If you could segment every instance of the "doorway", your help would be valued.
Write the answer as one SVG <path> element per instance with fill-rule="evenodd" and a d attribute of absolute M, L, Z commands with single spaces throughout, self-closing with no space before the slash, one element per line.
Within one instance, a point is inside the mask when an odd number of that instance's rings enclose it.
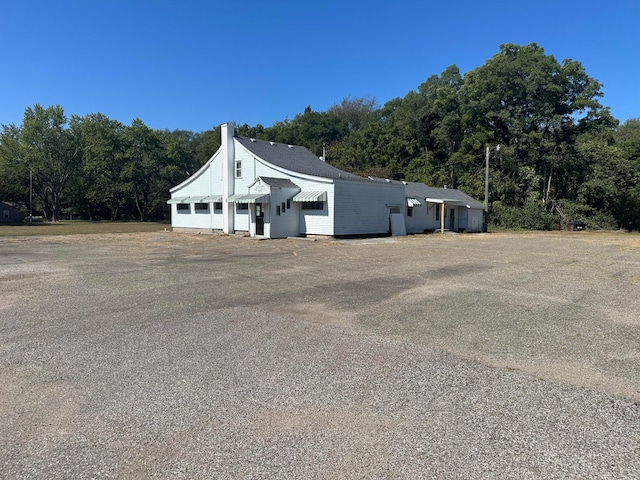
<path fill-rule="evenodd" d="M 264 209 L 262 204 L 260 203 L 256 203 L 255 205 L 256 219 L 256 235 L 264 235 Z"/>

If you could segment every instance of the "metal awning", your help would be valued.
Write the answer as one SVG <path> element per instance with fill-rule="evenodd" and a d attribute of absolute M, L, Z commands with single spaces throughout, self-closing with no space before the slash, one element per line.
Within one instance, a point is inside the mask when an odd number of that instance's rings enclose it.
<path fill-rule="evenodd" d="M 435 203 L 440 204 L 444 203 L 450 205 L 460 206 L 464 206 L 468 208 L 470 208 L 470 206 L 464 202 L 456 199 L 434 198 L 430 198 L 428 197 L 424 200 L 430 203 Z"/>
<path fill-rule="evenodd" d="M 222 195 L 211 195 L 209 196 L 203 198 L 202 203 L 217 203 L 222 202 Z"/>
<path fill-rule="evenodd" d="M 206 203 L 205 200 L 206 196 L 192 196 L 183 202 L 184 203 L 188 203 L 192 204 L 197 203 Z"/>
<path fill-rule="evenodd" d="M 407 206 L 412 207 L 417 206 L 421 206 L 422 204 L 418 199 L 412 198 L 407 198 Z"/>
<path fill-rule="evenodd" d="M 300 192 L 291 199 L 295 202 L 313 202 L 326 201 L 327 197 L 327 191 L 308 191 L 304 192 Z"/>
<path fill-rule="evenodd" d="M 270 194 L 236 194 L 228 197 L 227 202 L 230 203 L 269 203 Z"/>
<path fill-rule="evenodd" d="M 174 204 L 187 203 L 187 199 L 190 197 L 173 197 L 167 201 L 167 204 Z"/>

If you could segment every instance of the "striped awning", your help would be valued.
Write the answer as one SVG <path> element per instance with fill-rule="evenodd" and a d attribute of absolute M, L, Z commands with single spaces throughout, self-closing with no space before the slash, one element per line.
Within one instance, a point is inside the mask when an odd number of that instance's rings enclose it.
<path fill-rule="evenodd" d="M 292 199 L 295 202 L 313 202 L 326 201 L 327 195 L 327 191 L 303 191 L 295 195 Z"/>
<path fill-rule="evenodd" d="M 417 206 L 421 206 L 422 204 L 418 199 L 412 198 L 407 198 L 407 206 L 412 207 Z"/>
<path fill-rule="evenodd" d="M 218 203 L 222 201 L 222 195 L 212 195 L 205 197 L 202 201 L 202 203 Z"/>
<path fill-rule="evenodd" d="M 227 202 L 230 203 L 269 203 L 270 194 L 236 194 L 228 197 Z"/>
<path fill-rule="evenodd" d="M 167 201 L 167 204 L 174 204 L 187 203 L 187 201 L 189 197 L 173 197 Z"/>
<path fill-rule="evenodd" d="M 182 203 L 188 203 L 192 204 L 197 203 L 205 203 L 205 198 L 208 198 L 205 196 L 191 196 L 184 202 Z"/>

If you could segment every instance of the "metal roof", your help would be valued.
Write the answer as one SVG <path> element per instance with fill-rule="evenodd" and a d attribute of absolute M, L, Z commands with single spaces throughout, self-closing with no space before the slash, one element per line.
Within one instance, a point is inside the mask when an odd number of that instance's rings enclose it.
<path fill-rule="evenodd" d="M 250 138 L 238 136 L 234 139 L 256 156 L 265 161 L 273 165 L 290 171 L 313 176 L 332 179 L 338 179 L 354 181 L 368 181 L 368 179 L 343 171 L 321 160 L 309 150 L 302 146 L 289 145 Z"/>
<path fill-rule="evenodd" d="M 263 183 L 272 187 L 283 188 L 301 188 L 287 178 L 283 178 L 269 177 L 259 176 L 258 178 L 263 181 Z"/>
<path fill-rule="evenodd" d="M 401 184 L 405 185 L 405 197 L 424 199 L 432 203 L 445 203 L 464 206 L 475 209 L 485 209 L 484 204 L 458 189 L 431 187 L 419 182 L 407 182 L 394 180 L 390 180 L 377 177 L 368 177 L 373 181 L 394 184 Z"/>

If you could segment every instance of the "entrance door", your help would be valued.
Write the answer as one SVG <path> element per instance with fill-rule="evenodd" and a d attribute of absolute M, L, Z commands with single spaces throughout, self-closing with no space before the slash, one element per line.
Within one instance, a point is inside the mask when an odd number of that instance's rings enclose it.
<path fill-rule="evenodd" d="M 450 210 L 450 224 L 449 229 L 453 231 L 455 231 L 455 208 L 451 207 Z"/>
<path fill-rule="evenodd" d="M 256 235 L 264 235 L 264 211 L 263 206 L 260 202 L 255 204 L 256 216 Z"/>

